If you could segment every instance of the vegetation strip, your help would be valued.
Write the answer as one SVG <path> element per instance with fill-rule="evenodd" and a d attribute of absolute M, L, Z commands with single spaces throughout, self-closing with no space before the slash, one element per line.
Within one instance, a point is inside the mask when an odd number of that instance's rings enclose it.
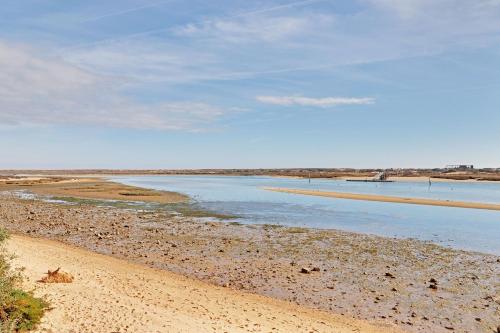
<path fill-rule="evenodd" d="M 5 243 L 9 236 L 5 230 L 0 227 L 0 332 L 22 332 L 32 330 L 39 324 L 44 312 L 48 306 L 46 302 L 42 299 L 34 297 L 31 293 L 19 289 L 22 279 L 21 275 L 11 269 L 10 260 L 10 256 L 5 250 Z"/>

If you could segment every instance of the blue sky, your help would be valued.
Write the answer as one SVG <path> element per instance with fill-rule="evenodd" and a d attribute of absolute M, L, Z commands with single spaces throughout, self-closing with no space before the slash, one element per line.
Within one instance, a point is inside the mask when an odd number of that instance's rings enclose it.
<path fill-rule="evenodd" d="M 109 0 L 105 1 L 3 0 L 0 16 L 0 168 L 171 168 L 296 167 L 440 167 L 446 164 L 469 163 L 484 167 L 500 167 L 500 0 L 356 0 L 180 1 Z"/>

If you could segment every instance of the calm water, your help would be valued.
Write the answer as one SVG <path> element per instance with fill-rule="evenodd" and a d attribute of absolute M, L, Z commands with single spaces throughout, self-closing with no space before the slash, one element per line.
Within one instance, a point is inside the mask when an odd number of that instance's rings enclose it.
<path fill-rule="evenodd" d="M 280 178 L 264 177 L 190 176 L 135 176 L 133 177 L 113 177 L 114 180 L 127 184 L 149 188 L 174 191 L 188 194 L 202 206 L 222 213 L 239 215 L 242 223 L 271 224 L 320 228 L 329 228 L 394 237 L 428 240 L 445 246 L 491 253 L 500 255 L 500 211 L 496 211 L 390 203 L 323 198 L 265 191 L 261 187 L 281 187 L 315 189 L 355 193 L 363 193 L 450 200 L 473 201 L 500 203 L 500 183 L 456 183 L 446 182 L 434 183 L 429 187 L 428 183 L 411 182 L 381 183 L 348 182 L 336 180 L 312 180 Z"/>

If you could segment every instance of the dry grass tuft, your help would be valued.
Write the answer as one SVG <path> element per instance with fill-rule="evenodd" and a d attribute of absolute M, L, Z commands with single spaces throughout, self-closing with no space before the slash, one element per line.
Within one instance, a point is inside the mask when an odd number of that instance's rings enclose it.
<path fill-rule="evenodd" d="M 74 278 L 71 274 L 64 272 L 60 271 L 60 267 L 53 271 L 48 270 L 47 275 L 48 276 L 45 276 L 37 282 L 46 283 L 69 283 L 73 282 Z"/>

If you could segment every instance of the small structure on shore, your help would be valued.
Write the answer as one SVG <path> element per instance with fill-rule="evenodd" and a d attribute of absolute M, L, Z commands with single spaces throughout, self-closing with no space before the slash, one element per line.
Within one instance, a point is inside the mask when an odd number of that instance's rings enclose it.
<path fill-rule="evenodd" d="M 382 172 L 380 172 L 376 174 L 373 178 L 373 180 L 380 181 L 386 181 L 388 177 L 387 173 L 384 171 Z"/>
<path fill-rule="evenodd" d="M 469 165 L 463 164 L 465 165 L 446 165 L 446 169 L 451 170 L 458 170 L 462 171 L 469 170 L 473 170 L 474 168 L 474 166 L 473 165 Z"/>
<path fill-rule="evenodd" d="M 390 180 L 388 180 L 388 173 L 385 171 L 380 171 L 382 172 L 378 172 L 373 178 L 369 179 L 346 179 L 346 181 L 357 182 L 394 182 Z"/>

